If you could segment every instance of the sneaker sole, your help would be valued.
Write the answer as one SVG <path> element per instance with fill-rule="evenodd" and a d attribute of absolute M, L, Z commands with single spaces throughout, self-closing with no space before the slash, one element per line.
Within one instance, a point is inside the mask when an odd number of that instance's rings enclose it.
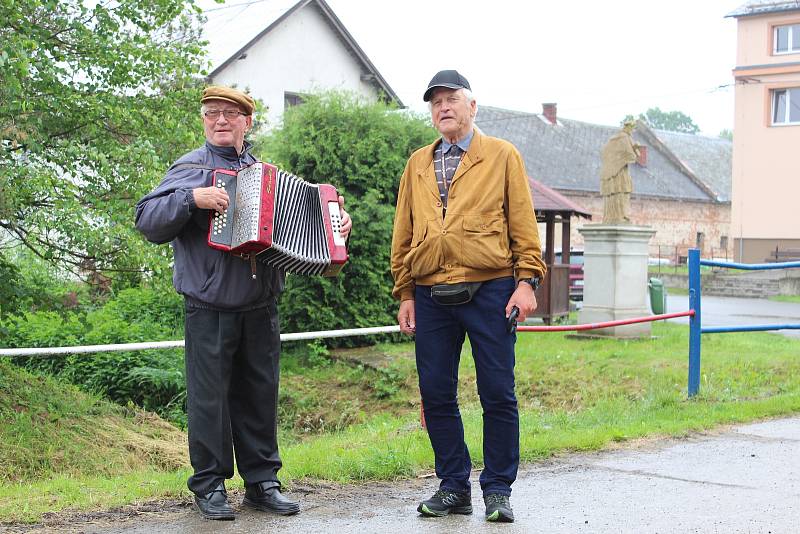
<path fill-rule="evenodd" d="M 511 523 L 515 521 L 512 515 L 511 517 L 501 514 L 499 510 L 496 510 L 490 514 L 486 516 L 486 520 L 490 522 L 504 522 Z"/>
<path fill-rule="evenodd" d="M 278 508 L 256 503 L 249 500 L 246 497 L 243 501 L 243 505 L 261 511 L 274 513 L 280 515 L 287 516 L 294 515 L 300 512 L 300 508 L 299 505 L 292 506 L 288 506 L 284 508 Z"/>
<path fill-rule="evenodd" d="M 473 510 L 471 505 L 467 506 L 449 508 L 442 511 L 432 510 L 428 508 L 425 504 L 420 504 L 417 511 L 424 516 L 429 517 L 443 517 L 452 514 L 468 515 L 472 514 Z"/>

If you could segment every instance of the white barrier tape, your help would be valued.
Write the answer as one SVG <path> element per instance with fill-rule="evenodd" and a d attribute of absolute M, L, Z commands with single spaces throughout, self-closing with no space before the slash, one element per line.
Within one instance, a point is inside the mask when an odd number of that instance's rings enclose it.
<path fill-rule="evenodd" d="M 399 324 L 394 326 L 374 327 L 350 329 L 321 331 L 312 332 L 281 334 L 281 341 L 291 341 L 312 339 L 342 337 L 400 332 Z"/>
<path fill-rule="evenodd" d="M 0 349 L 0 357 L 7 356 L 32 356 L 77 354 L 122 351 L 173 348 L 184 347 L 184 340 L 170 341 L 139 343 L 62 347 L 40 348 L 22 348 Z M 291 341 L 328 338 L 378 334 L 400 332 L 399 326 L 375 327 L 335 330 L 281 334 L 280 341 Z"/>
<path fill-rule="evenodd" d="M 0 349 L 0 356 L 26 356 L 59 355 L 89 353 L 121 351 L 154 349 L 184 347 L 184 340 L 178 341 L 171 341 L 140 343 L 97 345 L 62 347 L 38 348 L 24 348 Z"/>

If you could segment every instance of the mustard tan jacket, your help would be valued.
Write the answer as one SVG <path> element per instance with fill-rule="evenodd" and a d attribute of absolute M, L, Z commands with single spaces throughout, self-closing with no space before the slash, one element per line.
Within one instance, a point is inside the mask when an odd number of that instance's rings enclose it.
<path fill-rule="evenodd" d="M 473 138 L 456 171 L 449 189 L 447 210 L 444 219 L 441 201 L 434 170 L 433 155 L 439 140 L 414 152 L 407 163 L 399 187 L 391 251 L 391 267 L 394 280 L 393 296 L 399 300 L 414 299 L 414 286 L 489 280 L 512 275 L 519 279 L 545 276 L 546 268 L 541 256 L 541 246 L 528 179 L 521 156 L 511 143 L 497 138 L 486 136 L 475 130 Z"/>

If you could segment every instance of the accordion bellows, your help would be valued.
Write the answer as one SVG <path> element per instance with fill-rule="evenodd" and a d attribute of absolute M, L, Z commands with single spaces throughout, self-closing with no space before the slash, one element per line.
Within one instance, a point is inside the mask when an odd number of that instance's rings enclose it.
<path fill-rule="evenodd" d="M 230 199 L 228 208 L 224 213 L 212 212 L 209 228 L 208 243 L 210 247 L 238 254 L 256 254 L 260 261 L 294 274 L 336 276 L 347 260 L 346 244 L 340 233 L 341 219 L 336 188 L 327 184 L 311 184 L 270 164 L 259 162 L 237 171 L 218 169 L 212 173 L 213 185 L 225 189 Z"/>

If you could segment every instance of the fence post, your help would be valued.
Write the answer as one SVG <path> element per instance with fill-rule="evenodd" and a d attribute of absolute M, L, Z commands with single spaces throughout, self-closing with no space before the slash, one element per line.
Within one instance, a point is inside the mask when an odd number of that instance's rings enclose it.
<path fill-rule="evenodd" d="M 676 244 L 674 247 L 674 253 L 673 272 L 677 274 L 679 262 L 679 254 L 678 247 Z"/>
<path fill-rule="evenodd" d="M 698 393 L 700 380 L 701 340 L 701 292 L 700 269 L 700 251 L 694 248 L 688 250 L 689 308 L 694 311 L 694 315 L 690 317 L 689 356 L 688 385 L 688 397 L 693 397 Z"/>

